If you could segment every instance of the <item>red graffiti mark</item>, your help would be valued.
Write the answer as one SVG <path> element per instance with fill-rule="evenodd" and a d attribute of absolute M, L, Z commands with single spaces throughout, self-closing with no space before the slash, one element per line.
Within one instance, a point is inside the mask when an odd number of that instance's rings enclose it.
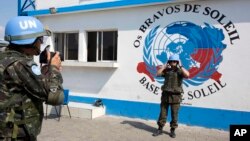
<path fill-rule="evenodd" d="M 137 69 L 138 74 L 139 73 L 143 73 L 148 76 L 151 80 L 153 83 L 155 81 L 154 78 L 147 69 L 146 67 L 147 67 L 145 63 L 144 62 L 140 62 L 139 64 L 138 62 Z"/>

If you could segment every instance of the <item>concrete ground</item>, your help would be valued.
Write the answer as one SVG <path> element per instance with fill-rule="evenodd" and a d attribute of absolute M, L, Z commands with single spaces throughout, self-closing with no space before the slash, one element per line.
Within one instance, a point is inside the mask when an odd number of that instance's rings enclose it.
<path fill-rule="evenodd" d="M 197 127 L 192 126 L 180 125 L 176 131 L 177 135 L 175 139 L 171 138 L 168 134 L 169 134 L 169 125 L 164 126 L 164 134 L 157 137 L 152 136 L 152 133 L 156 131 L 157 126 L 155 121 L 150 121 L 139 119 L 134 119 L 122 117 L 107 116 L 103 116 L 93 119 L 94 120 L 88 119 L 73 118 L 65 117 L 61 117 L 60 121 L 58 121 L 58 118 L 50 117 L 46 120 L 44 119 L 42 130 L 41 134 L 38 137 L 38 141 L 169 141 L 229 141 L 229 132 L 227 131 Z"/>

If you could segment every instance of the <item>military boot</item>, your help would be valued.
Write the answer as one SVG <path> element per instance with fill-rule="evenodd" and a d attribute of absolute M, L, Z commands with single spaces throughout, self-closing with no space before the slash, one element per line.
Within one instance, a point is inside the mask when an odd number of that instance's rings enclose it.
<path fill-rule="evenodd" d="M 153 132 L 153 136 L 157 136 L 162 135 L 163 131 L 163 127 L 159 127 L 157 131 L 154 133 Z"/>
<path fill-rule="evenodd" d="M 175 138 L 176 136 L 175 132 L 175 128 L 171 128 L 170 131 L 170 137 Z"/>

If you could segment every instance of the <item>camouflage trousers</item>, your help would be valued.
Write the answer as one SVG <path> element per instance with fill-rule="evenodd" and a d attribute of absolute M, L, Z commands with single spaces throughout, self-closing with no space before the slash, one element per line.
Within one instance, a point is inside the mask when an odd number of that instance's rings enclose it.
<path fill-rule="evenodd" d="M 180 107 L 180 103 L 179 102 L 175 103 L 169 103 L 169 101 L 164 98 L 168 97 L 163 94 L 161 100 L 160 109 L 160 113 L 157 123 L 159 127 L 159 128 L 163 128 L 165 126 L 167 119 L 169 108 L 171 111 L 171 118 L 170 127 L 173 128 L 177 128 L 178 126 L 178 115 Z"/>

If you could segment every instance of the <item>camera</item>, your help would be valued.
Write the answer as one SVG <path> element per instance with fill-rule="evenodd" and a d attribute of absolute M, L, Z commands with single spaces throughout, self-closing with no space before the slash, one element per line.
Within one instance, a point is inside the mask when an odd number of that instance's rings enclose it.
<path fill-rule="evenodd" d="M 39 62 L 45 64 L 49 63 L 47 59 L 47 50 L 49 50 L 50 45 L 47 45 L 43 51 L 41 53 L 39 57 Z M 55 55 L 57 53 L 54 52 L 50 52 L 51 60 Z M 61 61 L 64 61 L 64 58 L 62 54 L 59 54 Z"/>

